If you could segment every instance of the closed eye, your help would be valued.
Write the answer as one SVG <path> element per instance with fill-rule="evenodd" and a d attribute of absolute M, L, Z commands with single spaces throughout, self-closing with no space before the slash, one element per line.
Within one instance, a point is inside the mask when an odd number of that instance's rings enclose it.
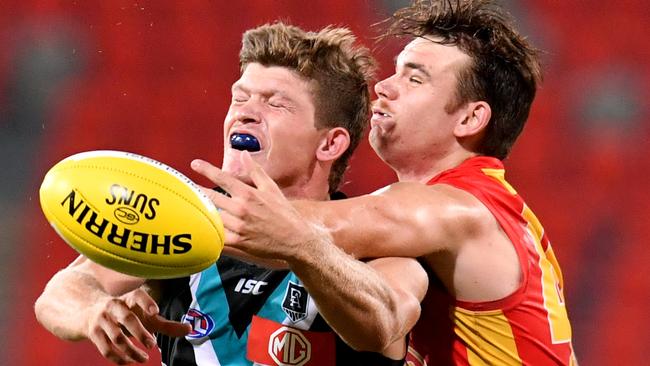
<path fill-rule="evenodd" d="M 245 102 L 249 99 L 248 96 L 241 94 L 235 94 L 237 95 L 232 95 L 231 102 L 234 103 L 241 103 Z"/>

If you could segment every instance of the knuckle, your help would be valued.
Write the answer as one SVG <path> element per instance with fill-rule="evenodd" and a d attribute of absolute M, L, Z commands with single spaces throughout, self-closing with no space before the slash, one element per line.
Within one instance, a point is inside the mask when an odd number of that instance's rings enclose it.
<path fill-rule="evenodd" d="M 116 356 L 114 352 L 111 349 L 107 348 L 100 348 L 99 351 L 102 356 L 102 357 L 110 359 Z"/>
<path fill-rule="evenodd" d="M 105 307 L 105 311 L 109 313 L 113 313 L 119 311 L 119 310 L 124 308 L 125 304 L 126 303 L 122 300 L 117 298 L 112 298 L 106 302 Z"/>
<path fill-rule="evenodd" d="M 95 324 L 93 324 L 89 330 L 89 338 L 94 338 L 99 339 L 104 335 L 104 331 L 103 330 L 99 325 Z"/>
<path fill-rule="evenodd" d="M 233 223 L 231 226 L 233 231 L 238 234 L 242 233 L 243 230 L 245 226 L 242 222 L 236 222 L 238 223 Z M 241 238 L 239 237 L 237 237 L 237 242 L 241 242 Z"/>
<path fill-rule="evenodd" d="M 113 343 L 121 349 L 122 349 L 128 344 L 128 340 L 126 336 L 122 332 L 118 332 L 113 339 Z"/>

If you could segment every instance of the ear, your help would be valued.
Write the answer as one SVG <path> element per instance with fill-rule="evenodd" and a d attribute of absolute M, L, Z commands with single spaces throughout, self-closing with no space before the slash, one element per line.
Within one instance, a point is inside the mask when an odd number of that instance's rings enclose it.
<path fill-rule="evenodd" d="M 317 149 L 316 156 L 319 161 L 333 161 L 337 159 L 347 150 L 350 145 L 350 137 L 348 131 L 340 126 L 335 128 L 329 129 L 323 137 Z"/>
<path fill-rule="evenodd" d="M 454 130 L 455 136 L 459 138 L 477 136 L 481 134 L 488 124 L 491 117 L 491 109 L 488 103 L 483 101 L 473 102 L 467 104 L 465 117 L 456 126 Z"/>

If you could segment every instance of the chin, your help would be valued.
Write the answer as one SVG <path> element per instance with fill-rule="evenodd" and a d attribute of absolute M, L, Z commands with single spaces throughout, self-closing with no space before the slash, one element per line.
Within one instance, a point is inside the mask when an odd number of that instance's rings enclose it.
<path fill-rule="evenodd" d="M 389 143 L 385 137 L 378 131 L 372 130 L 369 136 L 369 142 L 374 151 L 381 157 L 387 149 L 389 145 Z"/>
<path fill-rule="evenodd" d="M 376 154 L 384 163 L 388 165 L 392 168 L 391 161 L 394 160 L 392 155 L 393 153 L 390 148 L 391 144 L 384 139 L 379 138 L 375 139 L 376 138 L 371 138 L 370 143 L 371 147 L 372 147 Z"/>

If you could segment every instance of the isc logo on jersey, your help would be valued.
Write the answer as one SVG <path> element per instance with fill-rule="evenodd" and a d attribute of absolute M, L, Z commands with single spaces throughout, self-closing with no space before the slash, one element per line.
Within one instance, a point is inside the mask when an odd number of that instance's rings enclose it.
<path fill-rule="evenodd" d="M 263 293 L 262 287 L 267 286 L 268 282 L 251 279 L 241 278 L 238 282 L 234 290 L 236 292 L 244 294 L 248 294 L 259 295 Z"/>
<path fill-rule="evenodd" d="M 301 331 L 293 328 L 285 327 L 281 327 L 270 335 L 268 347 L 268 353 L 278 366 L 301 366 L 307 363 L 311 358 L 311 344 L 307 338 L 303 335 Z"/>

